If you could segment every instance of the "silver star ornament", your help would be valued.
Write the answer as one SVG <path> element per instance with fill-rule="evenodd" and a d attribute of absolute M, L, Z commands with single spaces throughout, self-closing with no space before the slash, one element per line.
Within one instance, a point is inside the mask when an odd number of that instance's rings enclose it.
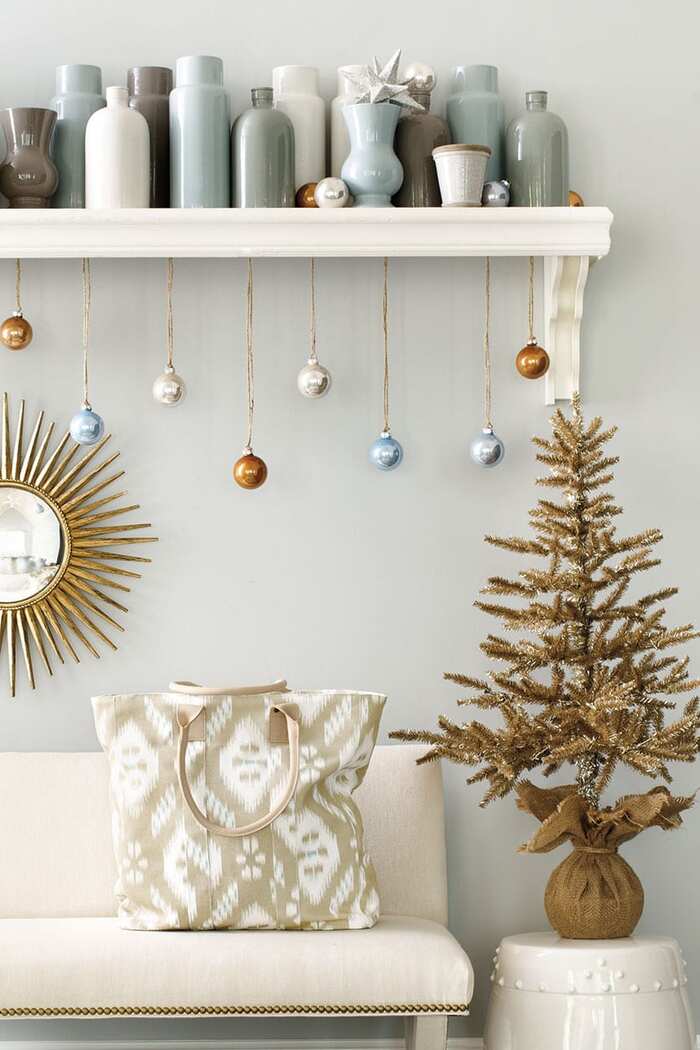
<path fill-rule="evenodd" d="M 412 81 L 400 79 L 399 70 L 401 51 L 397 50 L 384 66 L 375 56 L 373 65 L 365 65 L 359 73 L 345 72 L 346 78 L 354 84 L 356 89 L 354 101 L 360 103 L 374 103 L 390 102 L 422 111 L 424 107 L 413 98 L 408 89 Z"/>

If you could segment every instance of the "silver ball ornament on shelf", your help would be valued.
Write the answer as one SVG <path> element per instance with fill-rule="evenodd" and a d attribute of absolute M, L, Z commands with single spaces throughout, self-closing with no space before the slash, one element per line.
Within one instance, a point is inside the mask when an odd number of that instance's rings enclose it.
<path fill-rule="evenodd" d="M 346 184 L 341 178 L 335 177 L 327 177 L 320 180 L 316 185 L 314 191 L 314 200 L 318 208 L 342 208 L 348 205 L 350 197 L 349 189 Z"/>
<path fill-rule="evenodd" d="M 372 444 L 369 451 L 370 462 L 378 469 L 384 471 L 390 471 L 399 466 L 403 458 L 403 449 L 399 442 L 387 431 L 382 431 L 380 435 Z"/>
<path fill-rule="evenodd" d="M 431 93 L 437 84 L 437 76 L 434 69 L 430 65 L 420 62 L 415 62 L 407 66 L 404 72 L 404 79 L 409 81 L 410 88 L 419 93 Z"/>
<path fill-rule="evenodd" d="M 492 427 L 484 427 L 480 435 L 474 438 L 470 444 L 470 456 L 477 465 L 488 468 L 496 466 L 502 462 L 505 454 L 505 448 L 503 443 L 493 431 Z"/>
<path fill-rule="evenodd" d="M 311 357 L 297 375 L 297 386 L 300 394 L 308 398 L 315 399 L 325 396 L 331 388 L 332 378 L 329 370 L 319 363 L 317 359 Z"/>
<path fill-rule="evenodd" d="M 482 195 L 482 205 L 486 207 L 507 207 L 510 202 L 510 183 L 506 180 L 492 180 L 484 183 Z"/>
<path fill-rule="evenodd" d="M 97 443 L 104 434 L 104 422 L 101 416 L 95 413 L 87 402 L 83 402 L 82 408 L 70 420 L 69 429 L 71 437 L 77 444 L 86 445 L 92 445 Z"/>
<path fill-rule="evenodd" d="M 165 371 L 155 379 L 152 388 L 152 393 L 154 401 L 165 406 L 172 406 L 178 404 L 184 399 L 186 392 L 186 386 L 183 380 L 176 372 L 172 365 L 167 365 Z"/>

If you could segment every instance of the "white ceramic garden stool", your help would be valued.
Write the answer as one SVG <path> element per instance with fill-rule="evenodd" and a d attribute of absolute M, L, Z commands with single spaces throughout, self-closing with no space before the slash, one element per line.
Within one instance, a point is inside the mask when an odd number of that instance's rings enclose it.
<path fill-rule="evenodd" d="M 483 1050 L 695 1050 L 696 1039 L 686 986 L 685 964 L 678 943 L 671 938 L 636 937 L 614 940 L 565 940 L 552 933 L 507 936 L 495 955 L 491 994 Z"/>

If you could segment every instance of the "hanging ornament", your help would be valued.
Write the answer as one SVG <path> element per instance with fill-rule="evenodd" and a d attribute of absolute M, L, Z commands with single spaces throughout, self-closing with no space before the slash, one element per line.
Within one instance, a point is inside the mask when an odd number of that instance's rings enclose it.
<path fill-rule="evenodd" d="M 403 450 L 401 445 L 391 434 L 389 415 L 389 365 L 388 342 L 388 260 L 385 256 L 383 267 L 384 276 L 382 313 L 383 327 L 384 369 L 384 384 L 383 388 L 384 408 L 384 425 L 379 437 L 370 445 L 369 455 L 370 461 L 374 466 L 383 471 L 390 471 L 399 466 L 403 458 Z"/>
<path fill-rule="evenodd" d="M 153 398 L 156 402 L 165 406 L 171 406 L 179 404 L 185 398 L 186 390 L 185 383 L 175 370 L 173 360 L 174 333 L 173 320 L 173 300 L 172 296 L 173 288 L 174 267 L 173 258 L 167 258 L 167 309 L 166 313 L 167 321 L 167 362 L 165 371 L 156 378 L 152 387 Z"/>
<path fill-rule="evenodd" d="M 330 372 L 319 363 L 316 348 L 316 306 L 315 283 L 315 258 L 310 259 L 310 298 L 311 302 L 310 325 L 310 353 L 307 363 L 299 372 L 297 378 L 297 386 L 299 391 L 303 396 L 314 399 L 320 398 L 327 394 L 331 386 L 332 380 Z"/>
<path fill-rule="evenodd" d="M 91 298 L 91 279 L 90 260 L 85 257 L 82 261 L 83 304 L 83 329 L 82 336 L 83 358 L 83 398 L 81 410 L 72 417 L 69 427 L 71 436 L 76 443 L 83 445 L 92 445 L 98 442 L 104 433 L 104 423 L 102 418 L 93 411 L 89 401 L 88 362 L 88 350 L 90 326 Z"/>
<path fill-rule="evenodd" d="M 31 324 L 24 318 L 21 305 L 21 261 L 18 257 L 16 261 L 16 306 L 13 314 L 4 321 L 0 328 L 0 340 L 5 347 L 12 351 L 19 351 L 27 348 L 33 339 L 33 330 Z"/>
<path fill-rule="evenodd" d="M 247 438 L 243 453 L 234 465 L 233 476 L 236 483 L 242 488 L 251 490 L 259 488 L 267 480 L 268 468 L 264 461 L 254 454 L 252 444 L 253 437 L 254 395 L 253 321 L 253 268 L 252 261 L 249 257 L 248 264 L 247 299 L 245 332 L 246 346 L 246 378 L 248 421 Z"/>
<path fill-rule="evenodd" d="M 534 257 L 529 256 L 528 310 L 528 323 L 529 337 L 527 343 L 516 356 L 516 368 L 520 375 L 528 379 L 539 379 L 547 372 L 550 363 L 548 354 L 538 343 L 534 335 Z"/>
<path fill-rule="evenodd" d="M 485 266 L 485 316 L 483 353 L 484 367 L 484 423 L 481 433 L 470 442 L 470 456 L 477 465 L 484 467 L 493 467 L 499 464 L 504 458 L 505 448 L 503 443 L 494 432 L 491 418 L 492 410 L 490 336 L 490 260 L 487 256 Z"/>

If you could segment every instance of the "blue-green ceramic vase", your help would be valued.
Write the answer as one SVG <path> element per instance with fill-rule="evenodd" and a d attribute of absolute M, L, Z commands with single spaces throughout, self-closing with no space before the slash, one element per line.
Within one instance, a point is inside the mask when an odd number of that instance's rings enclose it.
<path fill-rule="evenodd" d="M 568 205 L 569 183 L 569 149 L 567 128 L 561 118 L 547 110 L 547 91 L 532 91 L 526 93 L 526 109 L 509 123 L 506 135 L 506 155 L 507 177 L 510 183 L 511 205 L 525 207 L 547 207 Z"/>
<path fill-rule="evenodd" d="M 57 114 L 53 143 L 53 159 L 59 174 L 58 188 L 52 200 L 52 208 L 85 208 L 85 134 L 87 122 L 94 112 L 106 105 L 102 92 L 101 68 L 92 65 L 72 64 L 56 67 L 56 94 L 49 105 Z"/>
<path fill-rule="evenodd" d="M 504 131 L 505 123 L 503 103 L 498 93 L 498 68 L 490 65 L 457 66 L 454 76 L 455 91 L 447 100 L 447 117 L 453 142 L 459 144 L 482 145 L 489 146 L 491 150 L 485 177 L 486 181 L 499 180 L 505 178 L 504 145 Z"/>
<path fill-rule="evenodd" d="M 230 203 L 230 139 L 228 98 L 223 86 L 223 61 L 219 58 L 208 56 L 186 56 L 178 59 L 176 65 L 176 86 L 170 95 L 170 149 L 171 207 L 228 207 Z"/>
<path fill-rule="evenodd" d="M 343 112 L 350 138 L 351 152 L 342 167 L 341 175 L 355 199 L 355 207 L 392 207 L 391 198 L 400 189 L 403 179 L 403 168 L 393 149 L 394 136 L 401 110 L 399 106 L 390 102 L 378 103 L 357 103 L 345 105 Z"/>

